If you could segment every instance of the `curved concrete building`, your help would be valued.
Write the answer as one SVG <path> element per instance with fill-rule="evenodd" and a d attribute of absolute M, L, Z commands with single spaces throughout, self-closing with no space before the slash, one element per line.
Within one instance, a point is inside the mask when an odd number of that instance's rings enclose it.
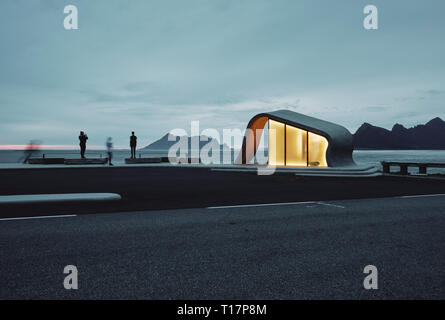
<path fill-rule="evenodd" d="M 243 142 L 242 149 L 236 161 L 238 163 L 250 163 L 254 157 L 258 148 L 263 131 L 267 130 L 268 148 L 268 164 L 278 166 L 313 167 L 346 167 L 355 166 L 352 156 L 353 148 L 353 138 L 350 132 L 342 126 L 329 122 L 287 110 L 272 111 L 274 112 L 261 113 L 255 116 L 249 121 Z"/>

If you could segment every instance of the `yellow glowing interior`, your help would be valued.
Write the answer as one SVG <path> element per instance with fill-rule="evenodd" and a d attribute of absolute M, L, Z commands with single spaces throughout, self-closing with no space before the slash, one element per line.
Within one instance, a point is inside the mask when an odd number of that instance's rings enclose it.
<path fill-rule="evenodd" d="M 319 135 L 309 132 L 308 141 L 309 145 L 308 164 L 310 166 L 327 167 L 326 152 L 328 147 L 328 143 L 327 139 Z"/>
<path fill-rule="evenodd" d="M 269 165 L 278 166 L 299 166 L 322 167 L 327 167 L 326 154 L 328 146 L 328 142 L 326 138 L 317 134 L 272 120 L 269 119 L 269 140 L 268 144 L 269 150 Z"/>
<path fill-rule="evenodd" d="M 285 156 L 284 158 L 285 150 L 285 124 L 269 119 L 269 165 L 285 165 Z"/>
<path fill-rule="evenodd" d="M 286 165 L 291 166 L 307 166 L 307 131 L 288 125 L 286 125 Z"/>

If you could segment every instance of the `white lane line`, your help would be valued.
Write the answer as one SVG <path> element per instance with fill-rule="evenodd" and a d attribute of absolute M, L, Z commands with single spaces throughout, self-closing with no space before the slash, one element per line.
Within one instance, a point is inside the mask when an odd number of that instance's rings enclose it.
<path fill-rule="evenodd" d="M 338 205 L 327 203 L 316 201 L 307 201 L 305 202 L 289 202 L 279 203 L 259 204 L 239 205 L 225 206 L 221 206 L 207 207 L 207 209 L 217 209 L 234 208 L 253 207 L 276 206 L 287 205 L 310 204 L 315 204 L 335 207 L 343 209 L 347 207 L 340 205 Z M 429 194 L 427 195 L 414 195 L 394 197 L 382 198 L 374 198 L 352 199 L 342 199 L 343 201 L 354 200 L 365 200 L 380 199 L 403 198 L 401 199 L 410 198 L 433 197 L 445 196 L 445 194 Z"/>
<path fill-rule="evenodd" d="M 259 204 L 240 205 L 222 206 L 207 207 L 207 209 L 217 209 L 234 208 L 253 207 L 275 206 L 288 205 L 310 204 L 312 204 L 316 203 L 312 201 L 308 201 L 306 202 L 291 202 L 279 203 Z"/>
<path fill-rule="evenodd" d="M 331 204 L 329 203 L 320 202 L 316 202 L 316 204 L 327 206 L 336 207 L 336 208 L 340 208 L 344 209 L 346 207 L 344 206 Z"/>
<path fill-rule="evenodd" d="M 428 197 L 432 197 L 445 196 L 445 194 L 429 194 L 425 195 L 417 195 L 403 196 L 398 197 L 400 198 L 415 198 Z"/>
<path fill-rule="evenodd" d="M 41 216 L 25 217 L 7 218 L 1 218 L 0 221 L 4 221 L 19 220 L 39 219 L 58 218 L 76 217 L 78 215 L 73 214 L 71 215 L 63 215 L 45 216 Z"/>

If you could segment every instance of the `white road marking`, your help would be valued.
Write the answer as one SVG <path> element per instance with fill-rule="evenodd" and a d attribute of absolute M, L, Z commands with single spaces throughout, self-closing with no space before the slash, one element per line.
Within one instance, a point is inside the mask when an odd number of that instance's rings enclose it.
<path fill-rule="evenodd" d="M 400 198 L 417 198 L 426 197 L 430 197 L 445 196 L 445 194 L 429 194 L 425 195 L 417 195 L 403 196 L 398 197 Z"/>
<path fill-rule="evenodd" d="M 46 216 L 42 216 L 24 217 L 6 218 L 1 218 L 0 221 L 4 221 L 19 220 L 39 219 L 58 218 L 77 217 L 75 216 L 78 216 L 73 214 L 71 215 L 62 215 Z"/>
<path fill-rule="evenodd" d="M 344 210 L 345 206 L 330 204 L 331 203 L 317 202 L 315 203 L 321 205 L 336 207 L 339 208 L 343 208 Z"/>
<path fill-rule="evenodd" d="M 286 205 L 290 205 L 309 204 L 314 204 L 316 203 L 312 201 L 309 201 L 305 202 L 291 202 L 279 203 L 259 204 L 240 205 L 222 206 L 207 207 L 207 209 L 219 209 L 234 208 L 253 207 L 275 206 Z"/>
<path fill-rule="evenodd" d="M 207 209 L 219 209 L 232 208 L 255 207 L 276 206 L 287 205 L 310 204 L 330 206 L 345 209 L 345 206 L 328 203 L 317 201 L 307 201 L 305 202 L 289 202 L 279 203 L 257 204 L 241 205 L 221 206 L 207 207 Z M 445 196 L 445 194 L 431 194 L 427 195 L 420 195 L 400 196 L 394 198 L 403 198 L 401 199 L 410 198 L 433 197 Z M 381 199 L 381 198 L 365 198 L 361 199 L 356 200 L 364 200 Z M 345 201 L 352 199 L 343 199 Z M 387 198 L 383 198 L 384 199 L 390 199 L 391 197 Z M 307 207 L 313 207 L 312 205 Z"/>

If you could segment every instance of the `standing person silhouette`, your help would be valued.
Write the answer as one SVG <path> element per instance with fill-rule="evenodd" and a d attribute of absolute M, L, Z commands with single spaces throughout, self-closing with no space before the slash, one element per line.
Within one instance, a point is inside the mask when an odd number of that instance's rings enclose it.
<path fill-rule="evenodd" d="M 108 162 L 110 166 L 114 166 L 113 165 L 111 161 L 112 161 L 112 153 L 113 147 L 112 138 L 110 137 L 109 136 L 106 142 L 106 146 L 108 155 Z"/>
<path fill-rule="evenodd" d="M 85 159 L 86 143 L 88 139 L 88 136 L 82 131 L 80 131 L 79 139 L 80 143 L 79 142 L 80 148 L 81 159 Z"/>
<path fill-rule="evenodd" d="M 130 137 L 131 156 L 131 158 L 136 158 L 136 152 L 137 140 L 137 136 L 135 136 L 134 131 L 132 131 L 132 135 Z"/>

